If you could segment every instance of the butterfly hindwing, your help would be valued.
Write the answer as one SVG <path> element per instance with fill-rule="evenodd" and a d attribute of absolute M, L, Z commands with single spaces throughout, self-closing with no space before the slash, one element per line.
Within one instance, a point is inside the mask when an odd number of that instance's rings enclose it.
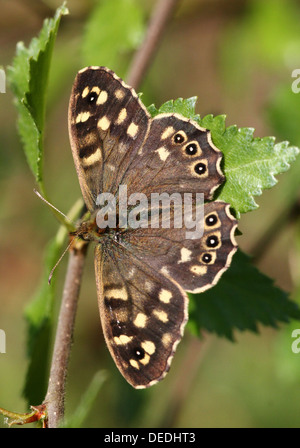
<path fill-rule="evenodd" d="M 231 215 L 229 204 L 219 201 L 203 204 L 203 227 L 199 227 L 200 236 L 195 229 L 190 236 L 190 229 L 183 225 L 179 228 L 174 227 L 174 209 L 170 215 L 170 228 L 166 229 L 160 227 L 138 228 L 123 234 L 123 242 L 128 250 L 141 259 L 145 259 L 149 266 L 155 271 L 165 273 L 176 281 L 186 291 L 197 293 L 203 291 L 215 285 L 223 272 L 229 267 L 233 255 L 237 248 L 234 234 L 237 226 L 237 220 Z"/>
<path fill-rule="evenodd" d="M 136 388 L 142 388 L 151 386 L 164 377 L 169 369 L 171 361 L 177 345 L 183 334 L 183 330 L 187 319 L 187 295 L 177 283 L 152 269 L 148 264 L 139 259 L 119 245 L 114 245 L 103 250 L 98 245 L 95 250 L 95 266 L 99 306 L 102 325 L 107 345 L 116 364 L 122 374 L 130 384 Z"/>

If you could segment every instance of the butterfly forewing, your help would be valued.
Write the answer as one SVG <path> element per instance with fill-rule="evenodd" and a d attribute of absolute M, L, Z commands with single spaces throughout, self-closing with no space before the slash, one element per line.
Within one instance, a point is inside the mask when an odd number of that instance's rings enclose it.
<path fill-rule="evenodd" d="M 184 220 L 182 226 L 175 225 L 175 207 L 170 207 L 170 227 L 160 225 L 167 204 L 159 202 L 153 207 L 147 208 L 153 193 L 159 196 L 163 194 L 171 195 L 201 194 L 205 201 L 212 199 L 214 192 L 225 180 L 221 168 L 222 154 L 212 141 L 210 132 L 189 119 L 177 114 L 161 114 L 151 118 L 135 91 L 128 86 L 109 69 L 102 67 L 87 67 L 79 72 L 74 83 L 69 106 L 69 129 L 72 151 L 84 200 L 92 216 L 89 224 L 83 223 L 78 227 L 78 235 L 97 242 L 95 253 L 95 266 L 100 316 L 107 345 L 118 368 L 127 381 L 136 388 L 148 387 L 163 378 L 168 370 L 177 345 L 182 337 L 187 317 L 188 298 L 185 291 L 200 292 L 214 285 L 229 265 L 236 248 L 234 233 L 237 224 L 229 209 L 229 205 L 218 201 L 203 204 L 203 233 L 189 237 L 190 228 Z M 118 204 L 118 194 L 120 186 L 126 186 L 127 195 L 142 194 L 146 199 L 146 214 L 143 208 L 139 209 L 140 226 L 134 226 L 130 220 L 126 223 L 115 222 L 114 228 L 98 229 L 95 222 L 99 207 L 98 197 L 102 193 L 111 193 Z M 195 216 L 197 201 L 192 199 L 192 211 Z M 156 217 L 153 224 L 150 216 L 153 212 Z M 134 210 L 127 210 L 129 216 Z"/>
<path fill-rule="evenodd" d="M 194 122 L 176 114 L 160 114 L 151 120 L 150 128 L 148 136 L 131 165 L 122 182 L 128 185 L 128 193 L 141 192 L 150 197 L 151 193 L 168 193 L 201 192 L 206 200 L 211 198 L 215 190 L 225 179 L 220 167 L 222 153 L 216 148 L 211 139 L 211 135 L 209 131 L 199 126 Z"/>
<path fill-rule="evenodd" d="M 85 203 L 90 211 L 94 210 L 98 195 L 103 192 L 109 192 L 113 194 L 117 191 L 124 173 L 140 148 L 148 131 L 149 115 L 146 109 L 140 101 L 136 93 L 111 71 L 102 67 L 89 67 L 79 72 L 74 83 L 69 106 L 69 129 L 72 151 Z"/>

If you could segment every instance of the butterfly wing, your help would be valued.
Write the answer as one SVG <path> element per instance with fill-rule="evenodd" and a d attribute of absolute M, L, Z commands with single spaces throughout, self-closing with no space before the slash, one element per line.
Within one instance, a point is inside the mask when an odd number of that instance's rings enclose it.
<path fill-rule="evenodd" d="M 93 211 L 96 206 L 96 199 L 101 192 L 108 192 L 115 194 L 123 176 L 138 150 L 142 144 L 148 131 L 149 123 L 149 114 L 133 89 L 128 86 L 110 70 L 104 67 L 88 67 L 78 72 L 74 82 L 69 105 L 69 132 L 72 152 L 83 196 L 85 202 L 89 210 Z"/>
<path fill-rule="evenodd" d="M 177 345 L 182 337 L 184 328 L 187 318 L 187 295 L 175 281 L 152 269 L 149 265 L 126 250 L 123 245 L 119 244 L 104 248 L 97 246 L 95 250 L 95 266 L 100 314 L 103 330 L 108 348 L 118 368 L 127 381 L 135 388 L 143 388 L 151 386 L 164 377 L 168 371 Z"/>
<path fill-rule="evenodd" d="M 95 269 L 97 282 L 98 300 L 102 325 L 107 345 L 118 368 L 127 381 L 135 388 L 149 387 L 162 379 L 168 371 L 176 348 L 182 337 L 187 318 L 188 299 L 185 290 L 198 293 L 214 285 L 227 268 L 236 249 L 234 234 L 236 223 L 229 210 L 229 205 L 222 202 L 217 202 L 204 205 L 204 233 L 201 238 L 192 240 L 186 238 L 187 228 L 153 229 L 136 229 L 121 234 L 111 242 L 96 246 L 95 253 Z"/>
<path fill-rule="evenodd" d="M 151 120 L 149 133 L 143 145 L 138 152 L 130 167 L 126 172 L 123 182 L 128 185 L 128 195 L 137 191 L 150 196 L 152 192 L 159 193 L 202 193 L 205 200 L 211 199 L 216 188 L 224 182 L 225 178 L 221 169 L 222 152 L 213 144 L 210 131 L 201 127 L 195 122 L 176 114 L 160 114 Z"/>
<path fill-rule="evenodd" d="M 128 229 L 123 232 L 101 236 L 95 250 L 95 265 L 100 315 L 106 342 L 118 368 L 130 384 L 136 387 L 147 387 L 162 379 L 168 370 L 176 347 L 182 336 L 187 317 L 187 297 L 185 290 L 199 292 L 213 285 L 228 266 L 236 247 L 234 236 L 236 221 L 230 213 L 228 203 L 213 202 L 204 205 L 204 233 L 202 237 L 188 238 L 186 227 Z M 221 165 L 222 154 L 214 145 L 209 131 L 200 127 L 194 122 L 176 114 L 162 114 L 152 119 L 134 91 L 111 71 L 102 67 L 89 67 L 78 72 L 73 88 L 69 108 L 69 128 L 72 151 L 84 200 L 89 210 L 96 213 L 98 195 L 104 191 L 116 195 L 120 184 L 127 185 L 129 195 L 136 192 L 143 193 L 148 200 L 152 193 L 202 193 L 205 200 L 211 199 L 215 190 L 224 180 Z"/>
<path fill-rule="evenodd" d="M 231 213 L 229 204 L 222 201 L 216 201 L 204 204 L 201 220 L 202 224 L 199 228 L 200 235 L 194 230 L 191 239 L 190 234 L 191 230 L 184 225 L 180 228 L 176 228 L 173 208 L 170 218 L 170 228 L 155 227 L 143 228 L 138 228 L 124 234 L 124 243 L 127 249 L 141 259 L 146 260 L 148 264 L 153 270 L 160 272 L 173 279 L 186 291 L 197 293 L 201 292 L 215 285 L 221 276 L 230 265 L 233 256 L 237 248 L 234 234 L 237 226 L 237 221 Z M 196 207 L 194 203 L 193 208 L 193 215 Z"/>

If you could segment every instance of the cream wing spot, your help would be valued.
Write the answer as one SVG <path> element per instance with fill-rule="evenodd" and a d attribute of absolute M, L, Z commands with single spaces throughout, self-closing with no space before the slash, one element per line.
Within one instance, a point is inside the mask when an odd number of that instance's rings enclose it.
<path fill-rule="evenodd" d="M 146 291 L 150 293 L 152 292 L 154 286 L 153 286 L 152 282 L 148 281 L 146 281 L 144 285 L 145 291 Z"/>
<path fill-rule="evenodd" d="M 84 166 L 90 166 L 100 161 L 102 157 L 102 156 L 100 148 L 97 148 L 97 149 L 94 153 L 89 156 L 82 159 L 82 162 Z"/>
<path fill-rule="evenodd" d="M 88 86 L 86 87 L 85 88 L 82 93 L 82 98 L 85 98 L 89 93 L 89 87 Z"/>
<path fill-rule="evenodd" d="M 154 316 L 159 320 L 164 323 L 168 322 L 168 317 L 167 313 L 161 310 L 154 310 L 153 313 Z"/>
<path fill-rule="evenodd" d="M 164 334 L 163 334 L 162 338 L 162 342 L 165 347 L 169 346 L 172 341 L 172 335 L 170 333 L 166 333 Z"/>
<path fill-rule="evenodd" d="M 163 266 L 160 271 L 162 274 L 168 277 L 170 274 L 168 268 L 165 266 Z"/>
<path fill-rule="evenodd" d="M 124 300 L 124 301 L 128 300 L 128 295 L 126 290 L 125 287 L 121 288 L 111 289 L 105 292 L 105 297 L 109 299 L 117 299 Z"/>
<path fill-rule="evenodd" d="M 134 124 L 136 123 L 131 123 L 128 127 L 127 129 L 127 133 L 130 137 L 135 138 L 137 134 L 138 130 L 138 125 Z"/>
<path fill-rule="evenodd" d="M 114 337 L 114 342 L 118 345 L 125 345 L 129 343 L 133 338 L 132 336 L 122 335 L 118 336 L 120 337 Z"/>
<path fill-rule="evenodd" d="M 207 272 L 207 266 L 203 265 L 194 265 L 190 267 L 190 271 L 194 274 L 199 275 L 197 276 L 205 275 Z"/>
<path fill-rule="evenodd" d="M 170 303 L 171 297 L 172 299 L 172 294 L 169 290 L 163 289 L 162 288 L 159 294 L 159 300 L 164 303 Z"/>
<path fill-rule="evenodd" d="M 159 148 L 154 152 L 157 152 L 159 156 L 162 161 L 166 161 L 166 160 L 170 154 L 170 153 L 165 147 L 161 147 Z"/>
<path fill-rule="evenodd" d="M 134 321 L 133 322 L 136 327 L 143 328 L 146 326 L 147 320 L 147 316 L 143 313 L 138 313 Z"/>
<path fill-rule="evenodd" d="M 98 127 L 104 131 L 108 130 L 109 126 L 110 128 L 110 124 L 111 124 L 109 119 L 105 116 L 100 119 L 99 120 L 97 126 L 98 124 Z"/>
<path fill-rule="evenodd" d="M 123 108 L 120 112 L 116 121 L 117 124 L 120 124 L 124 122 L 127 116 L 127 112 L 126 108 Z"/>
<path fill-rule="evenodd" d="M 89 119 L 90 115 L 90 112 L 86 111 L 88 112 L 82 112 L 77 115 L 76 120 L 75 119 L 76 124 L 81 122 L 85 122 Z"/>
<path fill-rule="evenodd" d="M 137 361 L 133 359 L 129 359 L 131 360 L 129 362 L 131 366 L 138 370 L 139 370 L 140 367 Z"/>
<path fill-rule="evenodd" d="M 100 88 L 98 86 L 94 86 L 91 90 L 91 92 L 95 92 L 98 96 L 100 92 Z"/>
<path fill-rule="evenodd" d="M 156 350 L 155 345 L 152 341 L 143 341 L 145 342 L 141 343 L 141 346 L 145 351 L 147 353 L 150 355 L 152 355 L 155 351 Z"/>
<path fill-rule="evenodd" d="M 187 262 L 191 260 L 192 251 L 184 247 L 183 247 L 180 252 L 181 254 L 181 258 L 178 262 L 178 264 Z"/>
<path fill-rule="evenodd" d="M 124 98 L 125 94 L 125 92 L 121 89 L 117 89 L 114 93 L 115 97 L 120 100 Z"/>
<path fill-rule="evenodd" d="M 104 90 L 102 90 L 98 97 L 96 104 L 98 105 L 102 105 L 103 104 L 107 101 L 108 97 L 108 93 Z"/>
<path fill-rule="evenodd" d="M 149 363 L 150 359 L 150 358 L 149 354 L 145 353 L 144 358 L 139 361 L 144 365 L 147 365 Z"/>
<path fill-rule="evenodd" d="M 168 126 L 170 127 L 167 127 L 164 131 L 161 136 L 161 139 L 164 140 L 168 138 L 172 135 L 174 134 L 175 130 L 172 126 Z"/>

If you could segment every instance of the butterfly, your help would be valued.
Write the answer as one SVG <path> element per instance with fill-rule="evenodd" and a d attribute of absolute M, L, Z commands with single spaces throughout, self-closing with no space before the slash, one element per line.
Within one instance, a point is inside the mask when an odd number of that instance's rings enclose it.
<path fill-rule="evenodd" d="M 95 241 L 95 270 L 100 318 L 107 346 L 121 374 L 134 388 L 146 388 L 160 381 L 168 371 L 177 346 L 182 337 L 188 317 L 188 292 L 199 293 L 213 286 L 228 267 L 237 246 L 234 235 L 238 223 L 230 211 L 230 205 L 221 201 L 210 201 L 215 191 L 225 180 L 221 167 L 222 153 L 213 143 L 210 131 L 201 127 L 195 122 L 175 113 L 158 114 L 152 118 L 135 91 L 108 68 L 91 66 L 79 71 L 75 79 L 69 103 L 69 133 L 72 152 L 82 193 L 90 218 L 79 225 L 77 235 L 86 240 Z M 113 226 L 99 227 L 97 217 L 101 209 L 98 196 L 107 193 L 115 199 L 115 205 L 120 206 L 119 189 L 125 186 L 128 197 L 137 193 L 150 200 L 153 194 L 181 195 L 201 193 L 205 202 L 203 209 L 203 235 L 187 239 L 187 225 L 160 226 L 163 207 L 157 206 L 156 225 L 146 226 L 121 225 L 118 213 Z M 176 208 L 170 205 L 170 216 L 174 218 Z M 196 207 L 194 198 L 190 203 L 194 212 Z"/>

